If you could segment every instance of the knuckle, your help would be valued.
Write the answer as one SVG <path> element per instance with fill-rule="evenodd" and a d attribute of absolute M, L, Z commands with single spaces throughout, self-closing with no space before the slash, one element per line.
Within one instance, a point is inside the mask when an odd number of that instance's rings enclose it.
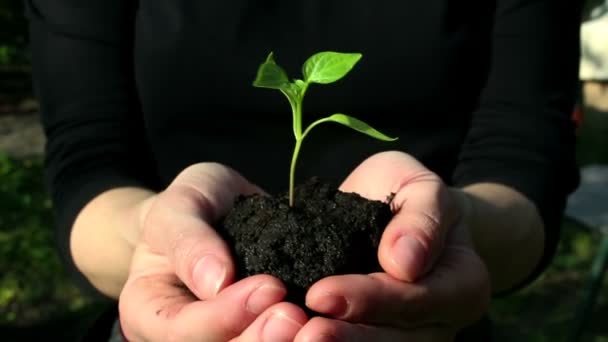
<path fill-rule="evenodd" d="M 198 185 L 187 183 L 180 183 L 173 185 L 165 191 L 167 194 L 167 200 L 172 201 L 176 205 L 188 211 L 198 215 L 205 219 L 211 220 L 216 217 L 215 207 L 209 198 L 205 195 L 203 190 Z"/>
<path fill-rule="evenodd" d="M 423 243 L 425 247 L 434 246 L 442 241 L 443 241 L 443 233 L 441 227 L 441 222 L 439 217 L 430 213 L 422 211 L 411 211 L 405 213 L 408 223 L 409 228 L 408 231 L 416 236 Z"/>
<path fill-rule="evenodd" d="M 188 281 L 193 272 L 197 262 L 199 261 L 203 254 L 200 244 L 197 239 L 192 239 L 182 234 L 178 234 L 175 238 L 171 245 L 171 253 L 175 269 L 178 276 L 183 280 Z"/>

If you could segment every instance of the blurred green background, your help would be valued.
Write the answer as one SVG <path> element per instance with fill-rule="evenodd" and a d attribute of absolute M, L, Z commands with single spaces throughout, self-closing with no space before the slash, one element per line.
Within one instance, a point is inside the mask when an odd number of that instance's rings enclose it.
<path fill-rule="evenodd" d="M 26 23 L 23 17 L 21 0 L 0 0 L 0 341 L 35 341 L 41 338 L 62 341 L 75 341 L 84 328 L 94 320 L 106 304 L 93 299 L 80 292 L 68 278 L 54 249 L 51 206 L 42 178 L 41 131 L 37 126 L 36 105 L 31 92 Z M 516 294 L 495 300 L 492 305 L 491 312 L 498 341 L 561 341 L 571 328 L 576 306 L 600 237 L 597 232 L 590 232 L 568 223 L 564 223 L 562 240 L 554 263 L 535 283 Z M 581 165 L 597 161 L 608 162 L 608 114 L 586 110 L 578 148 Z M 608 341 L 608 282 L 605 282 L 583 341 Z M 599 4 L 600 0 L 591 0 L 586 2 L 587 8 Z"/>
<path fill-rule="evenodd" d="M 26 48 L 27 40 L 27 24 L 21 13 L 23 5 L 21 0 L 0 0 L 0 65 L 20 63 L 24 62 L 22 51 Z"/>

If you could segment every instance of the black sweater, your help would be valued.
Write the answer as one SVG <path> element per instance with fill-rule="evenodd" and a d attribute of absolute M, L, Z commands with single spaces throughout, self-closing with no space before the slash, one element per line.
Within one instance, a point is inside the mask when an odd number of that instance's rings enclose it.
<path fill-rule="evenodd" d="M 80 279 L 69 253 L 69 232 L 79 210 L 98 193 L 113 187 L 133 185 L 162 190 L 185 166 L 202 161 L 217 161 L 231 166 L 270 192 L 286 191 L 293 140 L 289 105 L 281 93 L 251 86 L 258 66 L 272 50 L 279 64 L 284 65 L 291 77 L 300 77 L 300 65 L 312 53 L 324 50 L 361 52 L 364 58 L 346 78 L 332 85 L 312 85 L 305 100 L 304 123 L 338 111 L 363 119 L 385 133 L 401 137 L 396 143 L 380 142 L 335 124 L 321 125 L 304 142 L 297 174 L 299 181 L 313 174 L 339 181 L 370 153 L 396 148 L 415 156 L 452 186 L 489 181 L 508 185 L 528 196 L 539 208 L 547 230 L 546 254 L 535 276 L 548 264 L 558 240 L 559 223 L 567 194 L 575 188 L 578 178 L 574 155 L 575 134 L 570 115 L 574 105 L 578 62 L 579 3 L 573 0 L 438 0 L 420 1 L 308 0 L 304 1 L 254 0 L 217 1 L 103 0 L 28 0 L 35 88 L 41 103 L 42 122 L 47 136 L 46 174 L 55 209 L 59 246 L 68 265 Z"/>

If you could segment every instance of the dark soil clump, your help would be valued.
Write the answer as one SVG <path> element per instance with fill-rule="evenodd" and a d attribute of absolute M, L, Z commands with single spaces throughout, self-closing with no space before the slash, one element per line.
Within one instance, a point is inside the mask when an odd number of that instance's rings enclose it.
<path fill-rule="evenodd" d="M 287 193 L 280 196 L 240 196 L 236 201 L 233 209 L 220 223 L 218 228 L 233 250 L 239 278 L 257 274 L 270 274 L 282 280 L 288 288 L 288 300 L 304 307 L 304 299 L 307 289 L 315 282 L 329 275 L 349 274 L 353 273 L 364 274 L 381 270 L 377 257 L 377 250 L 382 233 L 392 215 L 389 204 L 378 201 L 372 201 L 353 193 L 340 192 L 335 185 L 313 177 L 309 181 L 296 188 L 294 208 L 289 207 Z"/>

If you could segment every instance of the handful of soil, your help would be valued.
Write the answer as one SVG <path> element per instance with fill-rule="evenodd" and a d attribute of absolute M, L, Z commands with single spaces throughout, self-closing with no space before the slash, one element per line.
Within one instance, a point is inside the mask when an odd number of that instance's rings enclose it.
<path fill-rule="evenodd" d="M 304 307 L 305 293 L 313 283 L 327 276 L 345 274 L 363 274 L 381 271 L 377 256 L 377 251 L 381 236 L 392 215 L 389 204 L 383 202 L 369 200 L 354 193 L 341 192 L 335 185 L 315 177 L 295 188 L 295 204 L 291 208 L 288 203 L 288 195 L 274 196 L 255 195 L 238 197 L 232 210 L 218 223 L 218 231 L 231 247 L 237 266 L 237 278 L 258 274 L 270 274 L 280 279 L 286 284 L 288 292 L 287 300 Z"/>

